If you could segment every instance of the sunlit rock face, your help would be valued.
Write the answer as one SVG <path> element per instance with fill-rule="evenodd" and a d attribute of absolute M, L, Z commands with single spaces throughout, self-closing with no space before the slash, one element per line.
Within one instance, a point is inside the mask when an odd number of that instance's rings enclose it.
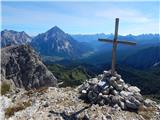
<path fill-rule="evenodd" d="M 14 86 L 27 89 L 36 88 L 47 86 L 55 86 L 57 82 L 57 80 L 54 76 L 46 67 L 41 61 L 39 57 L 36 53 L 30 46 L 26 45 L 19 45 L 17 46 L 11 46 L 1 49 L 1 68 L 1 74 L 3 79 L 2 79 L 3 81 L 8 80 L 10 80 L 14 85 Z"/>
<path fill-rule="evenodd" d="M 1 44 L 1 48 L 13 45 L 19 45 L 26 44 L 31 42 L 32 38 L 24 32 L 19 32 L 11 30 L 5 30 L 1 31 L 1 39 L 0 37 Z"/>

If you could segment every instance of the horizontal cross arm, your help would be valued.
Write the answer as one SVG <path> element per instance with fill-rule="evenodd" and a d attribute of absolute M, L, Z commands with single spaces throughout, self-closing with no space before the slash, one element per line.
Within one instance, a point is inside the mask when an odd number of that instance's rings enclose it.
<path fill-rule="evenodd" d="M 132 45 L 136 45 L 136 43 L 135 42 L 125 41 L 119 41 L 119 40 L 116 42 L 123 44 Z"/>
<path fill-rule="evenodd" d="M 104 42 L 108 42 L 113 43 L 113 40 L 107 39 L 97 39 L 100 41 Z"/>
<path fill-rule="evenodd" d="M 127 41 L 123 41 L 117 40 L 116 42 L 118 43 L 130 45 L 136 45 L 136 43 L 134 42 Z M 100 41 L 104 42 L 108 42 L 113 43 L 115 41 L 108 39 L 97 39 Z"/>

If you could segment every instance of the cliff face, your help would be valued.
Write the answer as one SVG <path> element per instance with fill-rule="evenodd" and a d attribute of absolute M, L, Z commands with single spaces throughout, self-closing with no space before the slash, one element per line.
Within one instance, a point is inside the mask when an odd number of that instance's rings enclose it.
<path fill-rule="evenodd" d="M 32 48 L 26 45 L 21 45 L 19 46 L 11 46 L 4 48 L 1 49 L 1 77 L 2 81 L 9 80 L 17 87 L 23 88 L 27 89 L 36 88 L 47 86 L 55 86 L 57 82 L 57 80 L 54 76 L 46 67 L 41 61 L 39 57 Z"/>

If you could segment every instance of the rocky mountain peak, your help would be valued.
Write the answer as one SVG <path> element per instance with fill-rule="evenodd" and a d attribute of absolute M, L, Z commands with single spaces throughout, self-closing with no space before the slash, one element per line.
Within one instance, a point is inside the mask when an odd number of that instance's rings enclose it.
<path fill-rule="evenodd" d="M 1 40 L 0 38 L 1 42 L 1 47 L 4 47 L 14 45 L 18 45 L 25 44 L 31 42 L 31 40 L 32 38 L 27 34 L 23 31 L 22 32 L 18 32 L 13 30 L 9 30 L 5 29 L 6 30 L 1 31 Z"/>
<path fill-rule="evenodd" d="M 13 85 L 13 86 L 21 88 L 29 89 L 33 88 L 37 88 L 47 86 L 55 86 L 57 81 L 57 80 L 54 76 L 41 61 L 39 57 L 36 53 L 30 46 L 26 45 L 20 45 L 16 46 L 16 45 L 14 46 L 9 46 L 1 49 L 1 55 L 3 56 L 1 62 L 1 67 L 2 81 L 10 80 Z"/>
<path fill-rule="evenodd" d="M 29 35 L 23 31 L 19 32 L 12 30 L 8 30 L 6 29 L 2 31 L 1 34 L 1 35 L 12 34 L 16 34 L 25 35 L 29 37 Z"/>
<path fill-rule="evenodd" d="M 56 26 L 46 32 L 38 35 L 39 36 L 34 37 L 31 43 L 31 44 L 36 51 L 40 52 L 41 55 L 53 56 L 57 56 L 65 58 L 73 58 L 79 56 L 80 53 L 81 55 L 83 51 L 80 46 L 81 46 L 81 43 L 80 43 L 75 40 L 68 34 L 64 32 L 59 28 Z M 87 51 L 86 49 L 85 53 Z"/>
<path fill-rule="evenodd" d="M 53 27 L 46 32 L 46 34 L 51 34 L 62 35 L 66 33 L 57 26 L 55 26 Z"/>

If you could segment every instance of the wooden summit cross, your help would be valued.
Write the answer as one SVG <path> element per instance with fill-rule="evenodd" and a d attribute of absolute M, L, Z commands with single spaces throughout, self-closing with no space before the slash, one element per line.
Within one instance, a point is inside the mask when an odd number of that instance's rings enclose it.
<path fill-rule="evenodd" d="M 121 41 L 117 40 L 118 36 L 118 30 L 119 22 L 119 18 L 116 18 L 115 23 L 115 31 L 114 40 L 106 39 L 97 39 L 100 41 L 113 43 L 112 54 L 112 65 L 111 72 L 113 76 L 115 74 L 115 70 L 116 58 L 116 51 L 117 45 L 118 43 L 130 45 L 136 45 L 136 43 L 128 41 Z"/>

